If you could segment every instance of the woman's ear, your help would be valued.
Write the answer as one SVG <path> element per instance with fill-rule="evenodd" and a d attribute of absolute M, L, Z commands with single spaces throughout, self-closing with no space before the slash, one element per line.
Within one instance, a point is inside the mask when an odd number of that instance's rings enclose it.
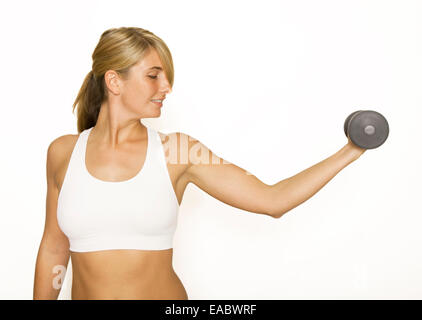
<path fill-rule="evenodd" d="M 108 90 L 109 92 L 110 90 L 113 94 L 118 95 L 120 94 L 121 87 L 121 83 L 120 78 L 116 71 L 112 70 L 108 70 L 105 74 L 104 77 L 105 83 Z"/>

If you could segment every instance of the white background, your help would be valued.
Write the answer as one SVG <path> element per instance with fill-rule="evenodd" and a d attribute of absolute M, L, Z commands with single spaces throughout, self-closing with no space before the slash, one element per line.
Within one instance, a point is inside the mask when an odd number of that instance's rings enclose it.
<path fill-rule="evenodd" d="M 247 170 L 267 184 L 272 184 L 294 175 L 332 155 L 348 142 L 343 130 L 344 119 L 355 110 L 377 110 L 389 120 L 391 136 L 380 148 L 369 151 L 341 172 L 313 197 L 278 220 L 231 207 L 213 198 L 191 183 L 185 191 L 174 241 L 174 268 L 186 288 L 190 299 L 422 299 L 421 173 L 422 65 L 422 5 L 420 1 L 182 1 L 16 1 L 2 2 L 0 8 L 1 56 L 1 202 L 1 230 L 0 299 L 32 299 L 35 263 L 45 221 L 46 169 L 47 148 L 54 139 L 65 134 L 77 134 L 76 115 L 72 113 L 72 105 L 84 78 L 91 68 L 93 51 L 103 31 L 112 27 L 133 26 L 148 29 L 163 39 L 172 51 L 175 67 L 175 84 L 164 104 L 160 118 L 141 120 L 161 132 L 182 131 L 199 140 L 221 157 Z M 71 260 L 59 299 L 70 299 Z"/>

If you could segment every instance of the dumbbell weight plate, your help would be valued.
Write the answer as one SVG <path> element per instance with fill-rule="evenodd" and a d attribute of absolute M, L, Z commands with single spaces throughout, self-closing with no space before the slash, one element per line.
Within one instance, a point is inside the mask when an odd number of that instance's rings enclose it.
<path fill-rule="evenodd" d="M 357 111 L 356 111 L 350 114 L 346 119 L 344 123 L 344 131 L 346 136 L 348 136 L 348 127 L 350 120 L 356 113 L 361 112 L 361 110 Z"/>
<path fill-rule="evenodd" d="M 387 121 L 384 116 L 375 111 L 367 110 L 365 111 L 361 111 L 352 116 L 349 122 L 347 129 L 348 136 L 353 143 L 359 147 L 366 149 L 373 149 L 378 147 L 382 145 L 386 140 L 389 134 L 389 126 Z"/>

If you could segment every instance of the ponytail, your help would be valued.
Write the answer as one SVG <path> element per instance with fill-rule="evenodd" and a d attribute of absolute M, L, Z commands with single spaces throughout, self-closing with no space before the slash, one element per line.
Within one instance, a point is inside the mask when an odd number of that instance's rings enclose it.
<path fill-rule="evenodd" d="M 75 101 L 73 105 L 73 112 L 77 105 L 77 125 L 78 133 L 80 133 L 86 129 L 93 127 L 96 124 L 100 110 L 102 102 L 104 98 L 104 87 L 102 82 L 103 76 L 97 79 L 92 70 L 86 76 Z M 99 80 L 101 82 L 98 84 Z"/>

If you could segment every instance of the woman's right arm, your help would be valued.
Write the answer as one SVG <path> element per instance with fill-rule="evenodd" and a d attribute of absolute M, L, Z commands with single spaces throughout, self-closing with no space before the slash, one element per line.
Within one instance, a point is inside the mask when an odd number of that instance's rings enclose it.
<path fill-rule="evenodd" d="M 47 176 L 46 216 L 44 230 L 39 249 L 36 262 L 33 293 L 33 299 L 51 299 L 56 300 L 60 292 L 70 255 L 68 238 L 63 233 L 59 227 L 57 221 L 58 186 L 55 177 L 58 167 L 62 162 L 65 146 L 63 137 L 59 137 L 50 144 L 47 154 L 47 162 L 46 166 Z"/>

